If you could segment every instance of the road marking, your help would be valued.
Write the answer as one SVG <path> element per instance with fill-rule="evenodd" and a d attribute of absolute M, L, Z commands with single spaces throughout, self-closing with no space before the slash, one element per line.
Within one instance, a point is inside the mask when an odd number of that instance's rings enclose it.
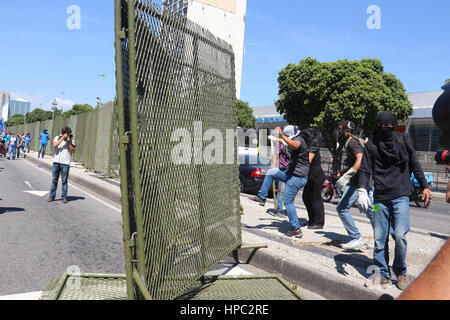
<path fill-rule="evenodd" d="M 25 181 L 25 185 L 26 183 L 27 185 L 30 189 L 35 190 L 28 181 Z"/>
<path fill-rule="evenodd" d="M 74 185 L 69 182 L 69 186 L 74 188 L 87 195 L 99 202 L 103 204 L 108 207 L 117 212 L 122 213 L 121 209 L 119 209 L 98 198 L 90 193 Z M 45 170 L 40 167 L 38 167 L 38 169 L 51 176 L 53 174 Z M 25 162 L 27 163 L 35 168 L 36 168 L 35 165 L 28 161 Z"/>
<path fill-rule="evenodd" d="M 32 194 L 36 196 L 43 197 L 49 193 L 49 191 L 24 191 L 24 192 Z"/>
<path fill-rule="evenodd" d="M 0 300 L 6 301 L 4 300 L 14 301 L 23 300 L 21 301 L 32 300 L 39 300 L 42 294 L 42 291 L 37 291 L 39 292 L 31 292 L 27 293 L 10 295 L 4 296 L 0 296 Z"/>

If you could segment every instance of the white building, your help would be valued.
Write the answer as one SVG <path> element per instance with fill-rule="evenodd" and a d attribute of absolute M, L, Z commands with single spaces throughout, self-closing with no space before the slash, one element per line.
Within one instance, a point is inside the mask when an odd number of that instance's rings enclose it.
<path fill-rule="evenodd" d="M 172 10 L 187 17 L 190 20 L 209 30 L 211 33 L 232 45 L 234 50 L 235 58 L 236 88 L 236 98 L 240 98 L 243 59 L 244 51 L 244 41 L 246 17 L 247 0 L 163 0 L 162 3 L 164 9 Z"/>
<path fill-rule="evenodd" d="M 2 117 L 4 121 L 7 121 L 9 117 L 9 111 L 10 97 L 10 93 L 8 92 L 1 92 L 0 90 L 0 120 Z"/>

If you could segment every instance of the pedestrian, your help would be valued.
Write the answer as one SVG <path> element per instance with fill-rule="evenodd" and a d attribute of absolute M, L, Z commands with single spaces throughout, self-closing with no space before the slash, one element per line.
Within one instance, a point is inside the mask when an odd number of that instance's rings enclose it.
<path fill-rule="evenodd" d="M 52 183 L 49 197 L 48 202 L 54 201 L 56 194 L 59 177 L 61 176 L 62 186 L 62 197 L 63 203 L 68 203 L 67 195 L 68 191 L 68 180 L 70 168 L 70 163 L 74 152 L 76 147 L 74 138 L 72 134 L 72 130 L 68 127 L 64 127 L 61 131 L 61 135 L 56 137 L 55 138 L 53 144 L 55 151 L 52 172 Z"/>
<path fill-rule="evenodd" d="M 290 160 L 290 153 L 288 145 L 283 144 L 283 140 L 281 138 L 277 138 L 273 136 L 269 136 L 269 139 L 273 140 L 276 144 L 276 150 L 274 156 L 272 160 L 272 168 L 266 174 L 266 178 L 269 174 L 269 176 L 274 176 L 279 170 L 285 172 L 287 171 L 289 166 Z M 277 202 L 278 207 L 276 213 L 275 211 L 275 216 L 279 218 L 284 218 L 283 214 L 284 215 L 288 215 L 287 214 L 284 204 L 284 196 L 286 183 L 281 180 L 277 180 L 278 185 Z M 266 189 L 268 185 L 267 194 L 270 187 L 268 181 L 265 187 Z"/>
<path fill-rule="evenodd" d="M 342 245 L 342 248 L 346 250 L 360 250 L 368 248 L 368 243 L 365 241 L 356 225 L 350 212 L 350 210 L 357 201 L 359 196 L 358 188 L 359 176 L 365 141 L 354 136 L 356 125 L 352 122 L 347 120 L 343 120 L 339 123 L 338 136 L 339 144 L 343 145 L 346 151 L 345 169 L 341 173 L 341 178 L 336 182 L 336 187 L 343 192 L 340 201 L 336 208 L 338 214 L 347 232 L 350 237 L 350 241 Z M 372 224 L 372 206 L 371 204 L 365 213 Z M 369 189 L 368 195 L 372 197 L 372 190 Z"/>
<path fill-rule="evenodd" d="M 397 278 L 397 287 L 403 291 L 408 285 L 406 257 L 407 249 L 407 243 L 406 234 L 410 231 L 409 210 L 410 176 L 412 171 L 423 189 L 423 198 L 426 206 L 431 196 L 431 190 L 426 180 L 421 166 L 418 161 L 412 142 L 407 134 L 395 132 L 396 120 L 391 112 L 383 111 L 376 116 L 376 128 L 373 132 L 371 139 L 367 142 L 360 171 L 358 207 L 365 212 L 370 205 L 370 201 L 367 195 L 367 188 L 371 174 L 373 177 L 375 190 L 374 194 L 373 217 L 374 238 L 375 242 L 373 254 L 375 264 L 379 269 L 378 275 L 364 285 L 369 286 L 376 284 L 387 285 L 391 284 L 391 272 L 389 268 L 389 249 L 388 245 L 390 233 L 395 243 L 395 255 L 393 265 L 393 271 Z"/>
<path fill-rule="evenodd" d="M 29 152 L 30 154 L 30 149 L 32 138 L 32 137 L 29 131 L 28 131 L 26 135 L 25 136 L 25 148 L 28 154 Z M 24 152 L 25 154 L 25 149 Z"/>
<path fill-rule="evenodd" d="M 302 134 L 308 135 L 311 137 L 307 140 L 311 141 L 311 142 L 308 148 L 308 154 L 310 162 L 310 168 L 307 182 L 304 188 L 302 198 L 307 210 L 308 216 L 308 229 L 323 229 L 325 222 L 325 216 L 324 205 L 321 193 L 323 184 L 327 178 L 322 168 L 320 151 L 321 141 L 321 136 L 319 131 L 314 128 L 309 128 L 302 130 Z"/>
<path fill-rule="evenodd" d="M 24 152 L 25 146 L 25 137 L 23 132 L 19 134 L 18 133 L 17 151 L 17 156 L 18 160 L 20 157 L 20 150 L 22 150 L 24 154 L 24 159 L 25 157 L 25 150 Z"/>
<path fill-rule="evenodd" d="M 17 138 L 14 133 L 11 133 L 11 135 L 8 142 L 8 154 L 7 159 L 10 160 L 15 160 L 17 151 Z"/>
<path fill-rule="evenodd" d="M 40 144 L 38 152 L 38 158 L 40 158 L 42 151 L 42 158 L 44 159 L 46 149 L 48 141 L 50 140 L 50 136 L 48 133 L 48 132 L 47 128 L 44 128 L 39 137 L 40 137 Z"/>
<path fill-rule="evenodd" d="M 290 222 L 292 229 L 285 235 L 288 237 L 294 237 L 301 238 L 303 235 L 301 230 L 301 226 L 298 219 L 297 212 L 294 202 L 296 196 L 300 190 L 304 187 L 307 182 L 307 178 L 309 173 L 310 165 L 308 157 L 308 148 L 307 143 L 301 135 L 299 129 L 293 126 L 287 126 L 283 131 L 279 126 L 275 129 L 285 144 L 290 148 L 291 158 L 288 170 L 284 171 L 278 170 L 276 174 L 272 176 L 264 183 L 258 195 L 249 199 L 263 206 L 264 206 L 269 188 L 273 181 L 273 179 L 280 180 L 286 183 L 284 198 L 284 203 Z"/>

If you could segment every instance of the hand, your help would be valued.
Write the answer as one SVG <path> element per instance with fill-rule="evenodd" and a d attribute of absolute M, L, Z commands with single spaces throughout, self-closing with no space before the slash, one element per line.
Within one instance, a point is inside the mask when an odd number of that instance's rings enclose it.
<path fill-rule="evenodd" d="M 276 127 L 275 130 L 281 138 L 282 134 L 283 136 L 283 132 L 281 128 L 280 127 Z"/>
<path fill-rule="evenodd" d="M 348 184 L 351 178 L 355 175 L 356 171 L 352 168 L 351 168 L 337 181 L 336 186 L 339 190 L 343 191 L 344 189 Z"/>
<path fill-rule="evenodd" d="M 366 189 L 364 188 L 360 188 L 356 191 L 358 191 L 358 200 L 357 204 L 360 211 L 360 212 L 365 213 L 366 213 L 369 208 L 370 206 L 371 208 L 371 203 Z"/>
<path fill-rule="evenodd" d="M 422 200 L 425 200 L 424 206 L 427 206 L 431 197 L 431 189 L 429 188 L 425 189 L 424 188 L 422 195 Z"/>

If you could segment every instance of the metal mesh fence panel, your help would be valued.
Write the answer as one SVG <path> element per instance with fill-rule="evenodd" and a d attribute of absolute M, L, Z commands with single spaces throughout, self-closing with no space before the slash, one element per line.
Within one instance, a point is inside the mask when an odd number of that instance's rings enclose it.
<path fill-rule="evenodd" d="M 116 19 L 121 19 L 124 30 L 128 25 L 128 35 L 121 38 L 121 53 L 123 74 L 118 74 L 119 88 L 123 87 L 124 100 L 121 104 L 130 123 L 125 122 L 123 131 L 131 131 L 131 147 L 127 148 L 128 159 L 133 164 L 125 168 L 133 178 L 130 185 L 129 177 L 121 183 L 129 186 L 131 216 L 135 223 L 131 230 L 137 234 L 137 257 L 139 262 L 136 266 L 152 298 L 157 299 L 173 299 L 191 289 L 196 280 L 209 270 L 220 260 L 241 244 L 238 178 L 238 166 L 235 160 L 226 165 L 225 160 L 230 158 L 230 153 L 236 154 L 236 143 L 229 149 L 216 149 L 212 153 L 216 158 L 216 164 L 206 164 L 202 155 L 212 141 L 203 141 L 204 134 L 209 130 L 214 130 L 216 140 L 225 139 L 227 130 L 236 130 L 237 124 L 235 96 L 234 57 L 230 46 L 183 17 L 162 12 L 152 1 L 134 0 L 124 1 L 117 0 L 121 5 L 121 12 L 116 14 Z M 174 150 L 184 151 L 186 156 L 181 163 L 173 163 Z M 180 147 L 181 131 L 186 139 L 187 148 Z"/>
<path fill-rule="evenodd" d="M 110 157 L 111 139 L 111 127 L 112 123 L 113 103 L 111 102 L 99 107 L 98 115 L 98 121 L 96 125 L 97 129 L 97 135 L 95 151 L 95 161 L 94 159 L 95 166 L 94 168 L 95 172 L 100 173 L 105 175 L 108 174 L 109 168 Z"/>

